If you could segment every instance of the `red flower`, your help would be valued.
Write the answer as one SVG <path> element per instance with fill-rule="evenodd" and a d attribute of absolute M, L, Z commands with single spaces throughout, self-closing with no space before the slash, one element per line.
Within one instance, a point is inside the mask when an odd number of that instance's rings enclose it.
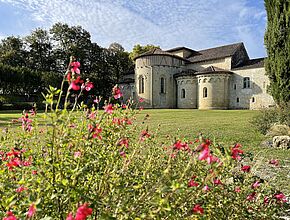
<path fill-rule="evenodd" d="M 79 75 L 77 78 L 77 79 L 71 82 L 70 88 L 76 91 L 80 90 L 80 88 L 81 88 L 79 84 L 82 84 L 83 82 L 83 81 L 80 77 Z"/>
<path fill-rule="evenodd" d="M 104 105 L 105 112 L 109 114 L 112 114 L 114 109 L 112 104 L 110 104 L 105 106 Z"/>
<path fill-rule="evenodd" d="M 200 204 L 196 204 L 193 208 L 192 210 L 194 213 L 201 214 L 201 216 L 204 212 L 204 209 L 202 208 Z"/>
<path fill-rule="evenodd" d="M 173 145 L 173 149 L 182 150 L 189 150 L 189 147 L 187 143 L 183 143 L 179 140 Z"/>
<path fill-rule="evenodd" d="M 7 217 L 4 217 L 3 220 L 17 220 L 17 219 L 13 214 L 11 211 L 9 211 L 6 213 Z"/>
<path fill-rule="evenodd" d="M 123 95 L 120 89 L 116 84 L 113 88 L 113 92 L 112 93 L 115 99 L 118 99 L 122 97 Z"/>
<path fill-rule="evenodd" d="M 243 151 L 239 148 L 242 147 L 240 144 L 236 144 L 232 149 L 231 147 L 231 155 L 234 160 L 240 160 L 241 158 L 242 153 L 243 155 Z"/>
<path fill-rule="evenodd" d="M 215 185 L 222 185 L 222 183 L 220 179 L 214 179 L 213 182 Z"/>
<path fill-rule="evenodd" d="M 92 137 L 95 138 L 97 138 L 101 140 L 102 138 L 100 134 L 102 132 L 102 128 L 100 126 L 99 128 L 99 124 L 98 126 L 97 124 L 95 128 L 93 128 L 93 132 L 94 132 Z"/>
<path fill-rule="evenodd" d="M 71 74 L 69 72 L 66 77 L 67 77 L 68 82 L 72 81 L 71 80 Z"/>
<path fill-rule="evenodd" d="M 71 64 L 70 64 L 72 68 L 71 69 L 72 74 L 73 73 L 80 74 L 80 69 L 79 71 L 80 63 L 75 61 L 76 62 L 71 62 Z"/>
<path fill-rule="evenodd" d="M 143 141 L 147 138 L 149 138 L 151 136 L 148 132 L 147 130 L 143 130 L 142 132 L 141 130 L 140 140 Z"/>
<path fill-rule="evenodd" d="M 26 190 L 28 189 L 23 186 L 21 186 L 15 190 L 17 191 L 15 192 L 19 193 Z"/>
<path fill-rule="evenodd" d="M 87 217 L 88 216 L 92 214 L 92 208 L 89 208 L 87 203 L 84 204 L 78 208 L 76 215 L 75 220 L 85 220 Z"/>
<path fill-rule="evenodd" d="M 129 145 L 129 140 L 127 139 L 121 139 L 118 144 L 118 146 L 125 146 L 127 149 Z"/>
<path fill-rule="evenodd" d="M 35 170 L 33 170 L 32 173 L 33 175 L 37 175 L 37 171 Z"/>
<path fill-rule="evenodd" d="M 277 201 L 287 202 L 286 196 L 282 193 L 280 193 L 273 196 L 275 197 Z"/>
<path fill-rule="evenodd" d="M 251 167 L 246 165 L 244 166 L 240 169 L 244 172 L 250 172 Z"/>
<path fill-rule="evenodd" d="M 140 103 L 143 103 L 144 101 L 143 97 L 142 99 L 141 97 L 139 100 Z"/>
<path fill-rule="evenodd" d="M 264 197 L 264 202 L 263 202 L 265 205 L 269 204 L 270 198 L 267 196 Z"/>
<path fill-rule="evenodd" d="M 31 204 L 29 208 L 28 215 L 27 213 L 28 218 L 30 218 L 35 214 L 36 210 L 36 208 L 34 204 Z"/>
<path fill-rule="evenodd" d="M 252 193 L 248 195 L 246 199 L 249 201 L 253 201 L 255 199 L 256 193 L 257 192 L 252 192 Z"/>
<path fill-rule="evenodd" d="M 197 187 L 199 184 L 192 179 L 190 181 L 189 179 L 188 186 L 189 187 Z"/>

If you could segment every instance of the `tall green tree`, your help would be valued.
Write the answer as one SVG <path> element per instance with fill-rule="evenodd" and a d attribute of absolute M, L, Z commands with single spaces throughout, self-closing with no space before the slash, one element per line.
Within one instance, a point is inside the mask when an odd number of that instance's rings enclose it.
<path fill-rule="evenodd" d="M 25 37 L 24 41 L 28 50 L 28 61 L 27 65 L 29 68 L 38 70 L 43 71 L 50 71 L 52 70 L 54 65 L 52 64 L 54 63 L 52 55 L 52 46 L 50 37 L 47 31 L 40 28 L 37 28 L 37 29 L 31 32 L 31 34 L 26 37 Z"/>
<path fill-rule="evenodd" d="M 23 41 L 20 37 L 10 36 L 8 37 L 3 39 L 0 44 L 0 63 L 16 67 L 19 66 L 21 67 L 26 66 L 26 58 L 25 60 L 26 54 L 24 47 Z"/>
<path fill-rule="evenodd" d="M 266 60 L 266 72 L 269 77 L 270 81 L 270 85 L 269 90 L 276 102 L 280 106 L 289 105 L 290 95 L 290 0 L 265 0 L 265 5 L 267 13 L 267 29 L 265 35 L 265 43 L 267 51 L 268 57 Z"/>
<path fill-rule="evenodd" d="M 160 49 L 160 46 L 156 46 L 151 44 L 148 44 L 143 46 L 139 44 L 138 44 L 134 46 L 132 50 L 133 51 L 129 53 L 131 54 L 129 55 L 132 60 L 136 57 L 142 54 L 143 53 L 144 53 L 153 49 L 158 48 Z"/>

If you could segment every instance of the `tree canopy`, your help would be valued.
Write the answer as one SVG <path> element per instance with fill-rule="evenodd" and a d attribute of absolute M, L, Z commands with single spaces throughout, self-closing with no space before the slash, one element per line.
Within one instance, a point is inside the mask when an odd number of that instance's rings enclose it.
<path fill-rule="evenodd" d="M 151 44 L 148 44 L 143 46 L 139 44 L 138 44 L 134 46 L 132 52 L 129 54 L 131 55 L 129 55 L 132 60 L 136 57 L 144 53 L 153 49 L 158 48 L 160 49 L 160 46 L 156 46 Z"/>

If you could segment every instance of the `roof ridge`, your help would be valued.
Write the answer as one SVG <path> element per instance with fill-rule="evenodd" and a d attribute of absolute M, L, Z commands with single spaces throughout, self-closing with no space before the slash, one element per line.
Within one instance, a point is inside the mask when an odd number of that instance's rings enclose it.
<path fill-rule="evenodd" d="M 225 47 L 237 45 L 242 45 L 243 43 L 244 42 L 239 42 L 237 43 L 227 44 L 215 47 L 203 49 L 201 50 L 196 51 L 199 52 L 207 50 L 215 49 Z"/>

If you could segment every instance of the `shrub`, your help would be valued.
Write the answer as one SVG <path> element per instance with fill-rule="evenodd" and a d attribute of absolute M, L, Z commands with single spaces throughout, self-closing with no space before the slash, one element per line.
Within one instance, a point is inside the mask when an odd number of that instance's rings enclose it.
<path fill-rule="evenodd" d="M 277 124 L 290 126 L 290 113 L 289 115 L 290 110 L 289 107 L 285 107 L 281 108 L 275 108 L 265 109 L 261 110 L 259 114 L 255 117 L 254 118 L 251 122 L 256 128 L 259 131 L 263 134 L 266 134 L 267 132 L 273 125 Z"/>
<path fill-rule="evenodd" d="M 1 138 L 0 159 L 0 217 L 6 219 L 24 218 L 47 219 L 191 219 L 197 218 L 210 219 L 254 219 L 277 218 L 287 205 L 285 195 L 270 187 L 268 183 L 251 174 L 251 168 L 243 159 L 243 152 L 239 143 L 232 147 L 222 146 L 203 137 L 199 137 L 192 140 L 168 140 L 162 144 L 158 140 L 158 134 L 134 124 L 135 118 L 139 111 L 130 108 L 138 104 L 130 100 L 126 103 L 117 103 L 122 94 L 118 87 L 114 87 L 112 97 L 105 104 L 103 112 L 98 107 L 99 100 L 95 101 L 96 105 L 89 109 L 82 103 L 78 104 L 77 99 L 84 90 L 89 91 L 93 85 L 88 82 L 84 83 L 76 73 L 78 64 L 72 61 L 67 72 L 69 85 L 63 111 L 58 108 L 63 91 L 51 86 L 45 100 L 46 106 L 45 117 L 47 121 L 46 126 L 39 126 L 34 111 L 25 113 L 19 120 L 21 127 L 18 131 L 6 129 Z M 74 103 L 67 103 L 72 90 L 80 91 L 75 97 Z M 72 111 L 65 108 L 70 104 L 72 105 Z"/>

